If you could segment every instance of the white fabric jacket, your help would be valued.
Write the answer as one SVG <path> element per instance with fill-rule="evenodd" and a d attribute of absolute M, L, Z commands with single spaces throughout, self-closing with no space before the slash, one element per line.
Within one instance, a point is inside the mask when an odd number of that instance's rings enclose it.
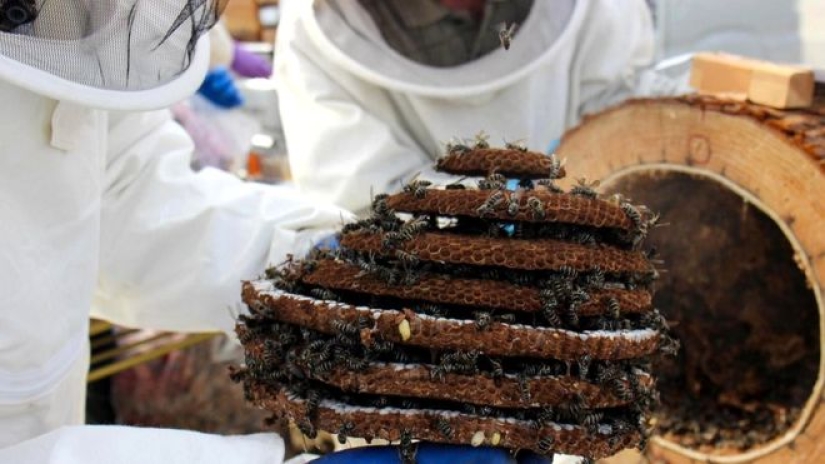
<path fill-rule="evenodd" d="M 537 0 L 507 52 L 501 48 L 472 62 L 449 68 L 427 67 L 405 58 L 387 46 L 371 17 L 354 1 L 317 1 L 293 0 L 283 3 L 276 54 L 276 67 L 281 111 L 293 176 L 300 187 L 358 212 L 368 207 L 370 194 L 391 191 L 429 166 L 453 137 L 467 138 L 484 129 L 493 144 L 521 140 L 533 149 L 544 150 L 569 127 L 577 123 L 582 115 L 634 95 L 676 94 L 677 84 L 646 70 L 653 58 L 653 31 L 649 12 L 644 0 L 576 0 L 566 25 L 558 23 L 558 9 L 572 0 Z"/>
<path fill-rule="evenodd" d="M 143 464 L 244 463 L 277 464 L 282 462 L 284 453 L 283 442 L 277 435 L 265 434 L 226 437 L 181 430 L 165 430 L 145 428 L 114 426 L 65 426 L 11 448 L 0 449 L 0 463 L 105 464 L 138 463 Z"/>
<path fill-rule="evenodd" d="M 109 456 L 98 453 L 99 446 L 139 449 L 133 442 L 158 443 L 171 450 L 179 440 L 183 450 L 205 436 L 166 431 L 131 432 L 123 429 L 68 427 L 83 422 L 86 373 L 88 369 L 88 326 L 91 307 L 95 316 L 129 326 L 178 331 L 231 331 L 239 308 L 241 281 L 261 274 L 265 266 L 282 262 L 288 252 L 301 256 L 321 236 L 338 227 L 348 214 L 290 189 L 245 183 L 226 173 L 208 169 L 195 174 L 188 168 L 192 145 L 186 133 L 170 119 L 168 112 L 114 113 L 49 98 L 0 80 L 0 244 L 0 463 L 115 463 L 177 462 L 146 459 L 144 454 L 122 452 Z M 247 463 L 276 463 L 284 450 L 281 439 L 274 435 L 267 441 L 257 437 L 231 439 L 237 454 Z M 222 447 L 220 436 L 202 440 L 203 452 L 190 462 L 225 464 L 229 451 L 209 453 L 208 446 Z M 25 446 L 19 443 L 51 431 Z"/>

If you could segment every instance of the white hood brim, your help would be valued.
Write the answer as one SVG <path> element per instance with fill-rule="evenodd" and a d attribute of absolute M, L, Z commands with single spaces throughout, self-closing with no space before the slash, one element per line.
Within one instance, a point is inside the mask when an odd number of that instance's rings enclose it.
<path fill-rule="evenodd" d="M 70 81 L 4 56 L 0 54 L 0 79 L 35 93 L 60 101 L 70 102 L 97 109 L 122 111 L 141 111 L 158 109 L 167 107 L 191 95 L 200 87 L 208 69 L 210 49 L 208 34 L 199 38 L 191 63 L 188 68 L 174 79 L 160 86 L 151 89 L 135 91 L 111 90 L 97 88 Z"/>
<path fill-rule="evenodd" d="M 506 87 L 530 75 L 535 69 L 554 57 L 565 44 L 569 46 L 585 17 L 587 8 L 584 2 L 576 2 L 566 24 L 555 28 L 547 27 L 548 21 L 560 21 L 560 15 L 553 11 L 553 1 L 535 1 L 525 23 L 520 26 L 509 51 L 500 48 L 475 60 L 458 66 L 441 68 L 423 65 L 408 59 L 389 47 L 381 37 L 380 32 L 367 13 L 353 2 L 351 8 L 343 7 L 339 12 L 331 8 L 315 9 L 317 2 L 300 2 L 300 19 L 313 43 L 328 57 L 341 67 L 365 80 L 381 87 L 396 91 L 435 98 L 452 98 L 473 96 L 490 92 Z"/>

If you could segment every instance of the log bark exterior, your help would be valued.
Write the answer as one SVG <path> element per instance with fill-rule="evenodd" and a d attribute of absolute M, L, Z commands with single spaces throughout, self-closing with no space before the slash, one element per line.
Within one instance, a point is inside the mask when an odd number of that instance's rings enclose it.
<path fill-rule="evenodd" d="M 819 311 L 819 346 L 822 347 L 825 320 L 823 316 L 823 291 L 825 281 L 825 109 L 781 111 L 753 104 L 692 96 L 679 98 L 633 100 L 588 118 L 579 126 L 566 134 L 556 154 L 567 161 L 568 170 L 602 180 L 602 185 L 607 186 L 624 176 L 646 170 L 673 170 L 707 176 L 721 183 L 761 209 L 781 228 L 795 250 L 797 263 L 806 277 Z M 616 463 L 666 462 L 670 464 L 684 464 L 698 462 L 744 462 L 762 464 L 794 464 L 825 462 L 825 408 L 822 391 L 825 362 L 820 348 L 819 373 L 818 378 L 800 419 L 786 434 L 766 444 L 743 452 L 709 455 L 674 446 L 658 437 L 653 439 L 646 458 L 627 451 L 605 462 Z"/>

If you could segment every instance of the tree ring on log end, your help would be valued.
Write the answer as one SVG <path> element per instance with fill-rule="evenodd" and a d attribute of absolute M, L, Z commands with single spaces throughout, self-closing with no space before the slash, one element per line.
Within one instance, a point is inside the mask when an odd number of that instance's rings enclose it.
<path fill-rule="evenodd" d="M 820 353 L 817 302 L 800 261 L 800 249 L 792 235 L 767 213 L 760 201 L 723 178 L 691 168 L 649 165 L 617 172 L 603 183 L 605 193 L 619 191 L 661 213 L 665 224 L 678 222 L 678 234 L 666 226 L 653 231 L 649 240 L 665 263 L 654 303 L 669 320 L 683 347 L 678 357 L 659 366 L 659 384 L 663 405 L 656 419 L 663 446 L 673 445 L 711 456 L 757 451 L 768 443 L 796 437 L 816 404 L 822 385 L 817 385 Z"/>

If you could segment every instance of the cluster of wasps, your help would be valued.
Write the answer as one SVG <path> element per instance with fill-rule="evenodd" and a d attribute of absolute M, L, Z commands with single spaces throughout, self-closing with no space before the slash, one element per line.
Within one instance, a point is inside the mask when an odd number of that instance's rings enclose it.
<path fill-rule="evenodd" d="M 405 352 L 391 342 L 378 339 L 368 347 L 362 345 L 358 336 L 359 329 L 371 326 L 372 321 L 367 318 L 362 318 L 351 324 L 333 320 L 337 334 L 332 336 L 294 325 L 241 316 L 246 330 L 241 333 L 240 341 L 246 346 L 257 343 L 260 348 L 254 352 L 247 351 L 244 369 L 234 369 L 231 375 L 236 382 L 251 378 L 278 386 L 287 386 L 291 394 L 306 399 L 304 417 L 295 422 L 304 435 L 313 440 L 319 432 L 314 425 L 321 399 L 335 399 L 346 404 L 360 403 L 368 407 L 388 407 L 391 403 L 388 397 L 371 395 L 347 395 L 316 380 L 325 378 L 337 369 L 345 369 L 352 372 L 360 372 L 366 369 L 370 362 L 396 362 L 407 363 L 422 357 L 418 354 Z M 340 442 L 345 442 L 354 425 L 345 423 L 338 432 Z M 399 407 L 411 408 L 418 405 L 406 399 Z M 245 392 L 248 401 L 252 401 L 251 393 L 245 383 Z"/>
<path fill-rule="evenodd" d="M 512 224 L 514 230 L 512 234 L 517 238 L 551 238 L 568 239 L 578 243 L 594 245 L 599 241 L 598 232 L 589 227 L 566 227 L 555 224 L 540 224 L 546 217 L 545 203 L 539 198 L 529 194 L 535 191 L 545 191 L 562 194 L 566 192 L 555 183 L 557 177 L 550 177 L 534 181 L 527 179 L 520 180 L 514 190 L 507 190 L 507 180 L 502 174 L 492 173 L 485 178 L 478 181 L 478 189 L 491 191 L 490 195 L 476 210 L 479 218 L 491 217 L 497 210 L 502 209 L 511 217 L 517 216 L 522 208 L 526 208 L 531 219 L 538 224 L 532 224 L 520 222 Z M 619 194 L 604 197 L 598 193 L 599 180 L 590 182 L 585 178 L 578 178 L 576 184 L 566 193 L 592 199 L 603 199 L 618 205 L 633 224 L 633 229 L 630 235 L 620 236 L 621 240 L 612 240 L 625 242 L 637 250 L 651 230 L 659 223 L 659 215 L 653 213 L 645 207 L 633 205 L 628 199 Z M 550 155 L 553 171 L 557 175 L 564 163 L 558 160 L 554 155 Z M 497 227 L 490 228 L 490 235 L 500 235 L 502 228 L 497 224 L 493 224 Z"/>
<path fill-rule="evenodd" d="M 545 205 L 539 197 L 529 195 L 531 191 L 545 191 L 553 193 L 566 193 L 592 199 L 602 199 L 618 205 L 631 221 L 634 227 L 631 235 L 625 238 L 636 250 L 648 235 L 651 229 L 659 223 L 660 216 L 651 211 L 643 205 L 634 205 L 631 200 L 620 194 L 602 195 L 597 190 L 600 185 L 598 180 L 590 181 L 585 177 L 578 178 L 575 185 L 567 192 L 555 183 L 561 177 L 565 161 L 559 159 L 553 154 L 549 155 L 551 166 L 545 178 L 535 180 L 527 179 L 519 179 L 514 190 L 508 190 L 507 178 L 500 173 L 492 172 L 477 182 L 477 189 L 491 191 L 490 195 L 477 209 L 478 216 L 483 218 L 490 215 L 500 208 L 504 208 L 509 216 L 516 216 L 524 205 L 534 221 L 545 220 Z M 446 143 L 446 154 L 451 155 L 460 155 L 472 152 L 475 149 L 485 149 L 490 148 L 488 135 L 482 131 L 475 136 L 474 142 L 467 142 L 456 140 Z M 415 181 L 404 187 L 404 191 L 422 198 L 426 193 L 425 188 L 431 184 L 425 181 Z M 558 227 L 542 225 L 540 230 L 524 238 L 542 237 L 550 234 Z M 527 152 L 527 146 L 521 141 L 505 142 L 505 149 Z M 592 237 L 588 237 L 589 231 L 581 231 L 580 240 L 584 243 L 596 244 Z M 458 182 L 445 187 L 449 189 L 463 189 L 467 187 L 463 184 Z M 514 224 L 515 229 L 523 229 L 525 224 Z M 517 230 L 517 236 L 521 236 L 521 230 Z"/>
<path fill-rule="evenodd" d="M 385 396 L 345 394 L 310 380 L 324 376 L 339 367 L 354 372 L 361 372 L 372 362 L 395 362 L 431 365 L 431 378 L 441 380 L 446 374 L 475 375 L 488 375 L 495 379 L 502 379 L 506 375 L 517 375 L 523 401 L 530 402 L 531 394 L 528 379 L 536 377 L 559 376 L 573 376 L 608 387 L 619 399 L 636 402 L 630 411 L 603 411 L 588 409 L 580 395 L 574 393 L 565 404 L 555 407 L 546 406 L 536 410 L 513 410 L 466 404 L 460 405 L 461 411 L 475 415 L 516 419 L 533 423 L 537 429 L 556 423 L 570 423 L 582 425 L 594 433 L 600 424 L 607 424 L 617 440 L 629 430 L 636 430 L 645 437 L 649 434 L 643 413 L 658 401 L 655 390 L 638 382 L 640 372 L 650 372 L 649 360 L 610 362 L 595 360 L 586 355 L 575 361 L 497 358 L 487 356 L 478 351 L 434 351 L 403 346 L 378 338 L 368 348 L 361 344 L 358 335 L 360 330 L 372 325 L 368 317 L 349 323 L 333 321 L 337 334 L 330 336 L 286 324 L 257 324 L 247 321 L 248 332 L 241 342 L 246 343 L 267 331 L 263 357 L 247 357 L 247 368 L 260 378 L 288 385 L 295 395 L 309 399 L 305 418 L 296 423 L 302 432 L 312 439 L 317 432 L 313 424 L 318 398 L 332 398 L 346 404 L 358 404 L 368 407 L 394 407 L 406 409 L 437 409 L 445 406 L 425 399 L 396 398 Z M 422 313 L 431 312 L 448 316 L 448 310 L 441 305 L 421 304 L 414 308 Z M 449 439 L 453 430 L 445 420 L 431 425 Z M 546 437 L 540 447 L 550 452 L 553 444 Z M 347 428 L 343 427 L 338 431 L 340 440 L 346 441 Z M 376 301 L 375 306 L 383 306 L 386 302 Z"/>
<path fill-rule="evenodd" d="M 509 417 L 533 423 L 537 429 L 556 423 L 570 423 L 584 426 L 592 433 L 596 433 L 600 424 L 610 424 L 616 440 L 629 430 L 635 430 L 644 438 L 639 447 L 644 447 L 650 431 L 645 420 L 645 412 L 657 404 L 659 400 L 657 392 L 652 386 L 640 383 L 640 374 L 650 372 L 650 359 L 618 362 L 597 361 L 586 355 L 575 361 L 541 360 L 531 359 L 517 360 L 487 357 L 477 351 L 455 351 L 442 354 L 431 375 L 438 379 L 448 372 L 469 375 L 485 374 L 497 380 L 507 375 L 516 375 L 523 402 L 531 402 L 529 379 L 539 377 L 572 376 L 607 387 L 621 400 L 636 402 L 629 411 L 601 411 L 588 408 L 580 393 L 572 393 L 567 402 L 558 406 L 545 406 L 539 409 L 511 410 L 468 404 L 463 405 L 463 411 L 471 414 L 492 417 Z"/>
<path fill-rule="evenodd" d="M 367 349 L 357 341 L 356 328 L 368 326 L 369 320 L 348 326 L 340 325 L 338 334 L 332 337 L 303 328 L 281 323 L 264 323 L 247 320 L 248 330 L 241 342 L 247 344 L 258 337 L 263 348 L 258 356 L 247 355 L 245 371 L 233 373 L 237 382 L 247 375 L 278 385 L 287 385 L 293 395 L 306 398 L 305 416 L 296 422 L 299 429 L 309 438 L 316 438 L 318 431 L 314 425 L 320 399 L 331 399 L 344 404 L 380 408 L 391 407 L 405 409 L 445 409 L 444 403 L 433 400 L 342 392 L 314 380 L 325 376 L 337 367 L 356 372 L 364 371 L 370 362 L 384 362 L 423 363 L 436 358 L 430 376 L 440 380 L 446 374 L 476 375 L 486 374 L 498 379 L 510 374 L 518 377 L 523 401 L 530 402 L 531 396 L 528 379 L 543 376 L 575 376 L 585 380 L 612 387 L 620 399 L 637 401 L 630 411 L 589 409 L 580 394 L 572 393 L 568 401 L 558 406 L 546 406 L 536 409 L 506 409 L 467 403 L 455 405 L 461 412 L 486 417 L 511 418 L 532 423 L 537 430 L 558 423 L 580 424 L 595 434 L 601 425 L 608 424 L 616 440 L 632 429 L 648 436 L 644 413 L 657 399 L 655 390 L 638 382 L 638 373 L 646 367 L 637 362 L 605 362 L 583 357 L 576 362 L 551 360 L 515 359 L 488 357 L 477 351 L 452 351 L 436 352 L 402 347 L 380 340 Z M 437 418 L 431 426 L 446 438 L 452 438 L 454 431 L 447 421 Z M 341 443 L 345 442 L 354 425 L 345 422 L 336 432 Z M 546 438 L 539 448 L 551 453 L 553 443 Z M 402 446 L 402 453 L 411 453 L 409 447 Z"/>
<path fill-rule="evenodd" d="M 667 332 L 667 323 L 655 309 L 641 314 L 627 314 L 618 298 L 608 298 L 600 314 L 579 312 L 603 288 L 650 289 L 656 273 L 609 274 L 596 266 L 586 270 L 565 266 L 553 270 L 527 271 L 422 260 L 405 245 L 427 233 L 493 237 L 518 240 L 552 239 L 593 247 L 606 244 L 626 250 L 637 250 L 659 217 L 617 195 L 605 198 L 597 192 L 598 183 L 582 179 L 567 192 L 555 183 L 562 175 L 564 161 L 551 156 L 545 179 L 516 179 L 514 187 L 502 173 L 492 172 L 468 186 L 464 178 L 440 188 L 448 190 L 474 190 L 486 192 L 484 200 L 474 208 L 475 214 L 447 218 L 434 214 L 400 213 L 391 208 L 387 193 L 373 196 L 370 216 L 344 226 L 340 234 L 364 234 L 378 238 L 378 245 L 368 251 L 343 248 L 329 251 L 315 251 L 308 258 L 268 270 L 265 277 L 281 290 L 326 301 L 338 301 L 357 306 L 410 311 L 436 318 L 469 320 L 480 336 L 499 323 L 566 330 L 572 332 L 607 331 L 612 332 L 650 329 Z M 262 349 L 247 357 L 244 375 L 286 387 L 293 395 L 306 399 L 305 416 L 296 423 L 310 439 L 317 433 L 315 425 L 319 400 L 328 399 L 352 406 L 425 410 L 446 409 L 485 417 L 514 418 L 531 424 L 538 430 L 559 423 L 580 425 L 591 433 L 609 434 L 611 443 L 621 443 L 632 430 L 641 434 L 643 447 L 649 433 L 645 415 L 659 399 L 651 384 L 639 381 L 650 373 L 650 359 L 645 357 L 618 361 L 598 360 L 585 355 L 572 360 L 538 359 L 490 356 L 476 350 L 434 350 L 393 342 L 376 335 L 366 344 L 362 334 L 376 322 L 368 316 L 353 321 L 331 320 L 332 335 L 288 324 L 243 319 L 246 329 L 241 340 L 245 346 L 260 342 Z M 529 404 L 533 399 L 532 379 L 569 376 L 597 385 L 628 404 L 624 407 L 597 409 L 589 406 L 580 393 L 572 391 L 562 404 L 521 409 L 495 407 L 433 399 L 346 392 L 323 382 L 336 372 L 361 372 L 380 363 L 414 364 L 427 367 L 431 381 L 443 381 L 449 375 L 490 377 L 498 384 L 506 378 L 516 378 L 522 403 Z M 427 301 L 363 294 L 308 284 L 302 279 L 323 260 L 341 261 L 358 269 L 357 277 L 376 277 L 388 286 L 415 286 L 424 274 L 503 282 L 537 289 L 542 309 L 530 312 L 442 303 L 430 297 Z M 630 232 L 546 221 L 547 209 L 538 191 L 609 201 L 621 207 L 634 229 Z M 401 194 L 413 199 L 426 199 L 437 187 L 428 181 L 415 178 L 401 188 Z M 480 133 L 472 144 L 457 142 L 447 144 L 448 153 L 464 156 L 476 150 L 489 148 L 488 135 Z M 413 430 L 401 430 L 401 452 L 404 463 L 414 460 Z M 448 420 L 437 418 L 429 425 L 449 441 L 456 434 Z M 552 436 L 543 435 L 536 448 L 550 454 L 557 447 Z M 353 432 L 354 424 L 346 422 L 336 431 L 343 442 Z M 522 143 L 509 143 L 505 149 L 526 152 Z M 676 342 L 662 344 L 662 352 L 675 352 Z M 264 314 L 267 308 L 257 308 L 255 313 Z"/>

